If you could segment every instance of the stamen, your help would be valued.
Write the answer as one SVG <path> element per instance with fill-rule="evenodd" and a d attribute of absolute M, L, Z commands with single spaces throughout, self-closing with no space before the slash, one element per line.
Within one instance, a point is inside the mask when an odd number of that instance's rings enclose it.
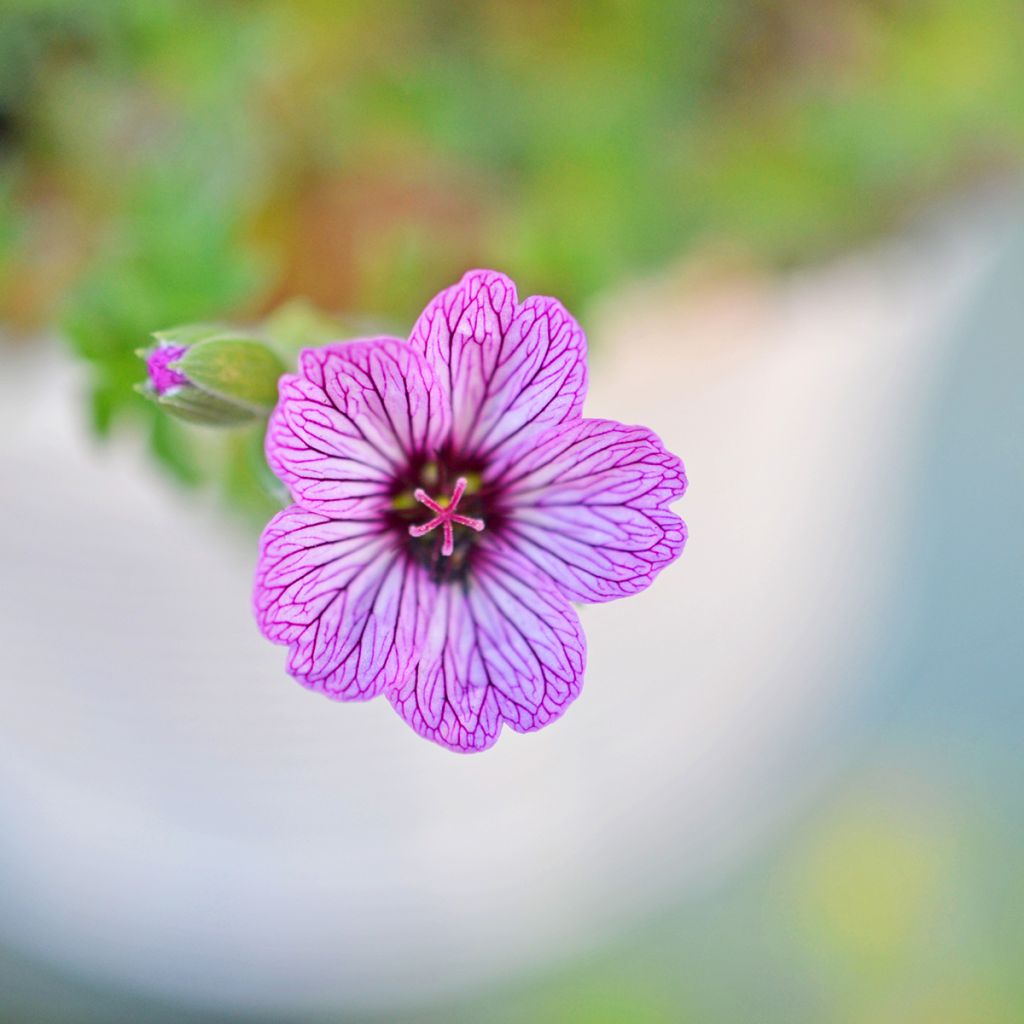
<path fill-rule="evenodd" d="M 477 532 L 483 531 L 485 526 L 483 520 L 459 514 L 456 511 L 467 486 L 467 479 L 461 476 L 456 482 L 452 496 L 446 507 L 434 500 L 421 488 L 417 488 L 414 492 L 415 499 L 425 505 L 436 514 L 430 521 L 422 525 L 409 527 L 409 535 L 419 538 L 426 535 L 439 526 L 443 529 L 443 540 L 441 551 L 442 556 L 451 556 L 454 551 L 453 523 L 465 526 Z"/>

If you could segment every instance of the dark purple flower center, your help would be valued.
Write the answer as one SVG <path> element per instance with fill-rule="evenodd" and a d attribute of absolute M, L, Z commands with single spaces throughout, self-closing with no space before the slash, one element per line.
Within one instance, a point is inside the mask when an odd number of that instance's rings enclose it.
<path fill-rule="evenodd" d="M 501 525 L 500 494 L 483 481 L 483 465 L 456 458 L 449 451 L 439 458 L 414 459 L 393 485 L 391 507 L 388 517 L 391 527 L 403 537 L 410 557 L 425 567 L 436 582 L 453 582 L 466 580 L 473 554 L 483 531 L 494 532 Z"/>

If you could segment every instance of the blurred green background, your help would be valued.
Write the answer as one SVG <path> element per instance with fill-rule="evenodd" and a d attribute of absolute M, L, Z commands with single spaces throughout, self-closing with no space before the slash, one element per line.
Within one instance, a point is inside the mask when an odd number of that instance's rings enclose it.
<path fill-rule="evenodd" d="M 214 439 L 168 421 L 131 392 L 140 368 L 134 353 L 152 330 L 198 319 L 258 320 L 279 309 L 277 332 L 290 346 L 356 332 L 365 322 L 404 332 L 427 298 L 473 265 L 501 267 L 529 292 L 556 294 L 578 312 L 602 290 L 698 250 L 739 265 L 785 265 L 813 259 L 899 225 L 943 190 L 1017 164 L 1024 150 L 1024 27 L 1019 0 L 648 0 L 352 3 L 309 0 L 0 0 L 0 321 L 17 334 L 57 325 L 88 366 L 88 415 L 100 434 L 124 419 L 143 426 L 159 459 L 184 482 L 215 481 L 258 524 L 274 501 L 262 488 L 258 432 Z"/>
<path fill-rule="evenodd" d="M 6 347 L 59 333 L 84 368 L 84 416 L 98 432 L 143 430 L 156 457 L 181 482 L 217 487 L 255 523 L 274 502 L 263 485 L 260 430 L 213 436 L 172 422 L 131 390 L 142 371 L 135 353 L 151 331 L 187 320 L 252 322 L 290 348 L 381 325 L 402 334 L 428 298 L 472 265 L 496 266 L 516 278 L 523 293 L 556 294 L 582 316 L 596 297 L 698 252 L 732 266 L 774 269 L 809 263 L 901 228 L 936 198 L 1017 169 L 1024 157 L 1024 9 L 1018 0 L 655 0 L 357 3 L 292 0 L 0 0 L 0 323 Z M 860 1024 L 1014 1024 L 1024 1019 L 1024 845 L 1019 794 L 1009 818 L 990 790 L 992 773 L 1020 784 L 1012 737 L 994 768 L 979 745 L 964 745 L 967 768 L 947 762 L 947 739 L 968 705 L 911 688 L 887 704 L 867 755 L 766 856 L 730 882 L 589 959 L 415 1019 L 560 1022 L 856 1022 Z M 73 984 L 48 1003 L 48 976 L 24 963 L 6 968 L 12 1020 L 25 1020 L 38 996 L 52 1020 L 74 1020 L 123 996 Z M 904 659 L 937 658 L 933 638 L 958 616 L 953 606 L 909 617 Z M 174 1008 L 145 1004 L 141 1019 L 174 1019 Z M 1018 721 L 1019 699 L 1006 697 L 1007 721 Z"/>

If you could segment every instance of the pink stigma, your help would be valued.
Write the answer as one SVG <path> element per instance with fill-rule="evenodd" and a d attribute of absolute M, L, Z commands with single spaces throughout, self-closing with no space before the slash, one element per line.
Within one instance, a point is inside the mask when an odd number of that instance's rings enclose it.
<path fill-rule="evenodd" d="M 443 507 L 419 487 L 414 492 L 415 499 L 428 507 L 436 515 L 430 521 L 422 525 L 409 527 L 409 534 L 414 537 L 422 537 L 440 525 L 443 532 L 442 556 L 452 556 L 454 549 L 453 524 L 463 525 L 477 532 L 484 531 L 484 522 L 479 519 L 457 514 L 456 510 L 467 486 L 467 480 L 461 476 L 456 482 L 452 497 L 447 507 Z"/>

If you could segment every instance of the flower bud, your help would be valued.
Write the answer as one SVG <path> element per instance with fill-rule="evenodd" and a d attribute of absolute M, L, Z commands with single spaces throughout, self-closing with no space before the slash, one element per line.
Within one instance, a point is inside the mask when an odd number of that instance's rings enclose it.
<path fill-rule="evenodd" d="M 238 336 L 226 328 L 203 325 L 187 325 L 153 334 L 157 345 L 138 353 L 146 362 L 148 380 L 136 388 L 177 417 L 195 423 L 218 426 L 230 426 L 266 417 L 277 402 L 277 383 L 285 369 L 278 356 L 263 342 Z"/>

